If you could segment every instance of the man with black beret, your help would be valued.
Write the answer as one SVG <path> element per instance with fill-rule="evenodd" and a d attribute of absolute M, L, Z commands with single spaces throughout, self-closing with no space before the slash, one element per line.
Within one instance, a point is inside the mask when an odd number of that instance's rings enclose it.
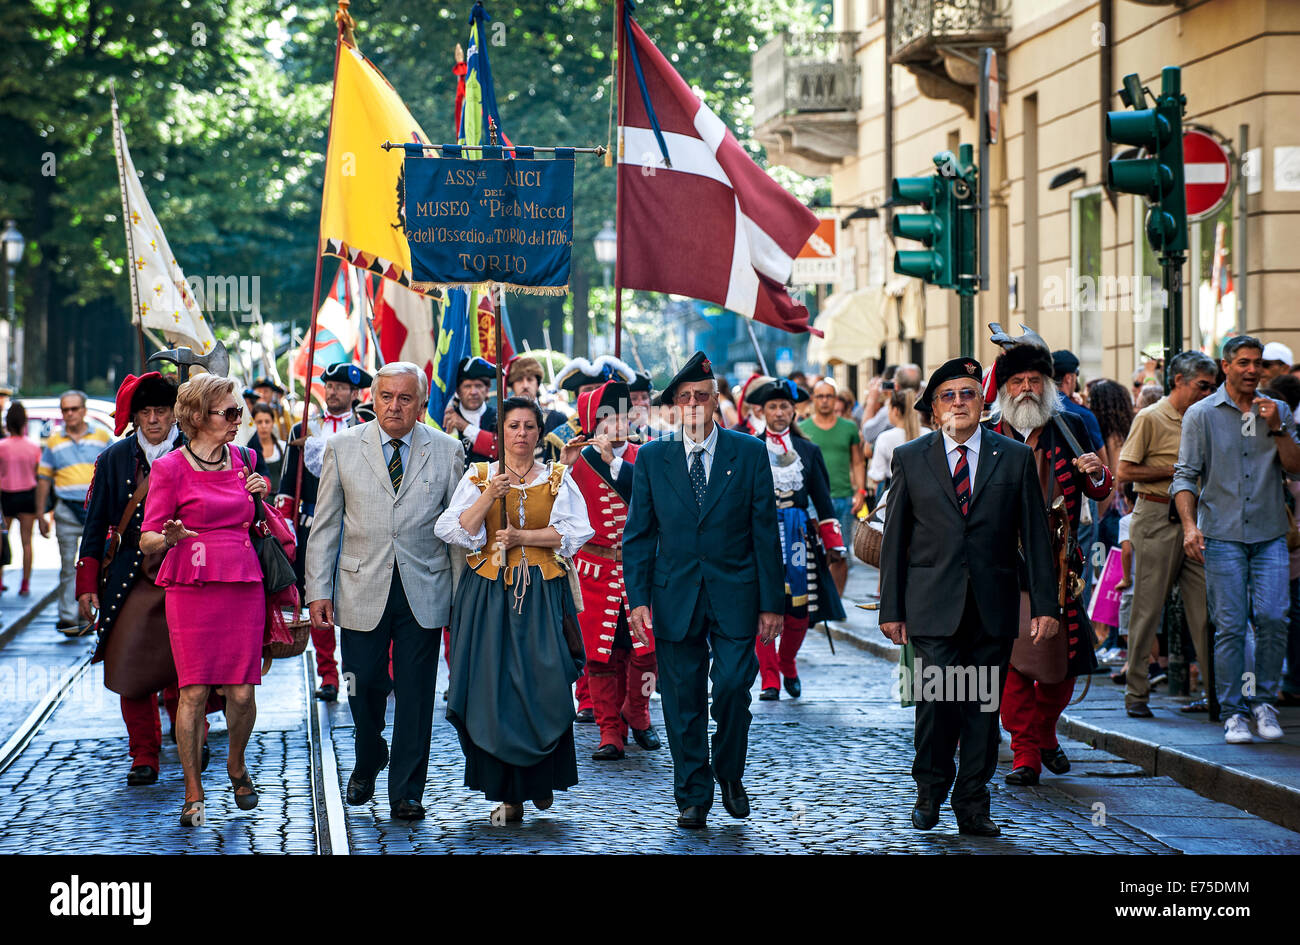
<path fill-rule="evenodd" d="M 917 830 L 934 828 L 949 792 L 961 833 L 995 837 L 1001 832 L 990 816 L 988 783 L 996 769 L 999 738 L 997 702 L 1020 625 L 1022 589 L 1029 593 L 1030 633 L 1036 646 L 1058 633 L 1057 590 L 1047 520 L 1032 451 L 1024 444 L 980 427 L 982 400 L 980 363 L 965 357 L 949 360 L 935 371 L 920 400 L 933 413 L 938 429 L 894 449 L 880 563 L 880 627 L 883 634 L 898 646 L 911 642 L 916 654 L 911 666 L 900 665 L 902 684 L 916 702 L 914 778 L 918 794 L 910 819 Z M 952 759 L 960 746 L 960 766 Z"/>
<path fill-rule="evenodd" d="M 497 371 L 495 365 L 483 358 L 470 356 L 462 360 L 457 369 L 456 394 L 448 404 L 442 419 L 442 430 L 459 440 L 466 454 L 466 470 L 472 463 L 494 461 L 497 455 L 497 409 L 487 402 L 490 385 L 495 382 Z"/>
<path fill-rule="evenodd" d="M 305 550 L 314 517 L 318 486 L 326 443 L 329 438 L 359 423 L 354 410 L 363 390 L 372 387 L 373 377 L 353 362 L 337 362 L 328 366 L 321 375 L 324 392 L 324 411 L 310 418 L 307 424 L 307 436 L 302 436 L 302 422 L 293 425 L 278 490 L 278 505 L 288 516 L 292 510 L 284 508 L 287 502 L 290 506 L 296 493 L 300 465 L 299 450 L 303 453 L 301 498 L 297 514 L 291 516 L 296 522 L 297 548 Z M 337 699 L 339 680 L 337 660 L 335 656 L 336 640 L 332 628 L 320 629 L 313 626 L 312 635 L 320 686 L 316 692 L 317 698 L 331 703 Z M 300 550 L 293 563 L 300 595 L 305 594 L 305 554 Z"/>
<path fill-rule="evenodd" d="M 829 476 L 819 447 L 808 439 L 794 422 L 795 406 L 810 399 L 807 390 L 786 379 L 769 379 L 763 383 L 750 386 L 743 403 L 760 408 L 763 431 L 757 434 L 766 445 L 774 484 L 785 577 L 783 627 L 779 646 L 756 644 L 761 680 L 760 701 L 779 700 L 782 677 L 789 696 L 799 698 L 802 690 L 795 659 L 809 628 L 824 620 L 843 620 L 845 613 L 828 565 L 844 558 L 845 545 L 831 498 Z"/>
<path fill-rule="evenodd" d="M 657 403 L 674 405 L 681 416 L 682 432 L 641 446 L 633 475 L 632 499 L 622 545 L 630 630 L 635 638 L 646 644 L 652 613 L 664 716 L 674 767 L 674 795 L 679 809 L 678 826 L 690 829 L 703 828 L 714 797 L 713 780 L 719 781 L 724 808 L 734 817 L 749 816 L 749 800 L 742 782 L 751 716 L 749 691 L 758 670 L 755 641 L 770 646 L 781 631 L 785 599 L 783 569 L 773 482 L 766 449 L 755 437 L 717 426 L 717 381 L 707 356 L 698 351 L 664 389 Z M 710 711 L 717 725 L 710 764 L 708 717 Z"/>

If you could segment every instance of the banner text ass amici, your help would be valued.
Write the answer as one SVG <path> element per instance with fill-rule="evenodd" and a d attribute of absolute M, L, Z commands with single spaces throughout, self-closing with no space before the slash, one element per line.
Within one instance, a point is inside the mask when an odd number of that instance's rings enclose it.
<path fill-rule="evenodd" d="M 564 294 L 568 288 L 573 234 L 573 196 L 574 162 L 572 149 L 556 149 L 556 160 L 531 160 L 527 148 L 515 147 L 516 159 L 489 157 L 502 149 L 484 149 L 484 160 L 469 160 L 458 157 L 426 157 L 414 146 L 407 148 L 405 164 L 405 226 L 412 254 L 413 280 L 417 288 L 494 282 L 519 291 L 546 294 Z"/>

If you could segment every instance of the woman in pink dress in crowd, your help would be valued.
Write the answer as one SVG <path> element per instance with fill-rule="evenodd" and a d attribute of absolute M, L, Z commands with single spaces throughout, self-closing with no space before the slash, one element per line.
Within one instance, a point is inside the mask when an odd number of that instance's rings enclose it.
<path fill-rule="evenodd" d="M 5 419 L 6 436 L 0 442 L 0 511 L 3 515 L 4 540 L 8 541 L 8 533 L 15 519 L 19 522 L 22 548 L 22 576 L 19 596 L 27 596 L 30 592 L 30 579 L 33 565 L 32 532 L 36 517 L 35 497 L 36 489 L 36 473 L 41 457 L 41 447 L 27 437 L 27 415 L 22 403 L 15 401 L 9 406 Z M 6 589 L 0 578 L 0 590 Z"/>
<path fill-rule="evenodd" d="M 223 687 L 229 735 L 227 767 L 239 809 L 252 810 L 259 799 L 243 758 L 256 716 L 254 686 L 261 683 L 261 663 L 266 607 L 261 568 L 249 535 L 255 512 L 254 495 L 265 495 L 267 481 L 246 464 L 247 451 L 229 445 L 239 432 L 243 411 L 233 379 L 202 373 L 179 387 L 174 415 L 190 442 L 156 461 L 152 468 L 140 546 L 145 553 L 167 551 L 156 582 L 166 588 L 165 610 L 181 695 L 174 728 L 185 778 L 185 800 L 180 819 L 181 826 L 197 826 L 206 822 L 200 762 L 205 705 L 211 687 Z"/>

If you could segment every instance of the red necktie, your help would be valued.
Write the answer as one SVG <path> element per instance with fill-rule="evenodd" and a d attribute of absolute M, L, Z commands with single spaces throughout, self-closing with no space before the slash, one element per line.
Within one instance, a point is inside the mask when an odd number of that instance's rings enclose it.
<path fill-rule="evenodd" d="M 788 452 L 790 447 L 785 441 L 785 434 L 775 433 L 768 431 L 766 434 L 768 438 L 775 440 L 782 448 L 784 450 Z"/>
<path fill-rule="evenodd" d="M 968 513 L 970 498 L 970 487 L 969 468 L 966 457 L 967 447 L 963 445 L 957 445 L 958 456 L 952 476 L 959 508 L 964 517 Z"/>

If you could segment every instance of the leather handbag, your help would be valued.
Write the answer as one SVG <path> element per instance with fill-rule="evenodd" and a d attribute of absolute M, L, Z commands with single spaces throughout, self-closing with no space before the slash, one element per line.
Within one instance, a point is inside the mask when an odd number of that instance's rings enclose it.
<path fill-rule="evenodd" d="M 1031 605 L 1028 593 L 1022 591 L 1020 602 L 1020 633 L 1013 646 L 1010 662 L 1017 671 L 1040 683 L 1053 684 L 1062 682 L 1067 677 L 1069 637 L 1068 630 L 1063 621 L 1054 637 L 1035 645 L 1030 636 Z"/>

